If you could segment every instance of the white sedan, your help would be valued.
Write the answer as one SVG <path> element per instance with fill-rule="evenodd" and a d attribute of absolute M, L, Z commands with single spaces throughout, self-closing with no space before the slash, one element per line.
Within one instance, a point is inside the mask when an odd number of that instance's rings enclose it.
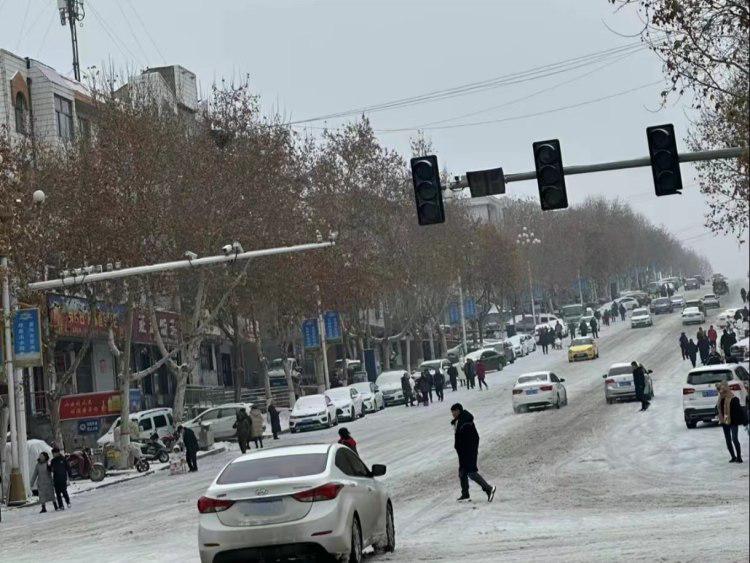
<path fill-rule="evenodd" d="M 719 314 L 717 323 L 719 327 L 724 328 L 728 327 L 734 323 L 734 317 L 736 313 L 739 309 L 733 308 L 729 308 Z"/>
<path fill-rule="evenodd" d="M 644 327 L 649 327 L 653 326 L 653 320 L 648 308 L 643 308 L 638 308 L 633 310 L 631 314 L 631 328 Z"/>
<path fill-rule="evenodd" d="M 252 404 L 248 403 L 229 403 L 207 409 L 191 420 L 183 424 L 197 432 L 203 424 L 208 423 L 213 431 L 215 439 L 219 439 L 236 438 L 237 431 L 234 425 L 236 421 L 237 412 L 243 408 L 248 416 Z"/>
<path fill-rule="evenodd" d="M 336 408 L 333 402 L 325 395 L 319 394 L 300 397 L 296 402 L 290 414 L 289 422 L 290 432 L 295 433 L 300 430 L 308 428 L 323 427 L 330 427 L 338 424 L 338 419 L 336 415 Z"/>
<path fill-rule="evenodd" d="M 369 413 L 385 409 L 383 394 L 375 383 L 369 381 L 352 384 L 350 387 L 356 389 L 362 398 L 365 407 L 365 411 Z"/>
<path fill-rule="evenodd" d="M 336 410 L 336 414 L 339 419 L 346 419 L 352 421 L 359 417 L 365 417 L 365 411 L 364 402 L 362 397 L 356 388 L 348 387 L 339 387 L 326 390 L 325 395 L 335 404 Z"/>
<path fill-rule="evenodd" d="M 334 444 L 315 444 L 257 450 L 237 458 L 224 467 L 197 503 L 199 513 L 198 546 L 202 562 L 227 561 L 274 561 L 278 558 L 312 557 L 319 558 L 328 557 L 355 563 L 362 563 L 364 549 L 372 545 L 376 551 L 391 552 L 395 550 L 395 532 L 392 502 L 384 485 L 379 479 L 386 471 L 385 465 L 373 465 L 370 470 L 349 447 Z"/>
<path fill-rule="evenodd" d="M 516 414 L 534 407 L 545 407 L 554 406 L 558 408 L 567 404 L 567 392 L 563 383 L 565 379 L 558 378 L 553 372 L 545 371 L 524 374 L 519 377 L 512 391 L 512 399 L 513 409 Z"/>
<path fill-rule="evenodd" d="M 705 317 L 704 313 L 700 311 L 697 307 L 688 307 L 682 310 L 682 325 L 695 324 L 701 324 L 705 322 Z"/>
<path fill-rule="evenodd" d="M 632 297 L 623 297 L 615 300 L 615 302 L 618 306 L 623 305 L 627 312 L 640 306 L 640 304 L 638 300 Z"/>

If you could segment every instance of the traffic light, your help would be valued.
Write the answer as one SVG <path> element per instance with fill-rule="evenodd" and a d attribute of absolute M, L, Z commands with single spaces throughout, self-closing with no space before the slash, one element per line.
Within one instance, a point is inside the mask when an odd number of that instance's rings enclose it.
<path fill-rule="evenodd" d="M 534 142 L 533 149 L 539 193 L 542 210 L 550 210 L 568 208 L 568 203 L 559 141 L 555 139 L 553 140 Z"/>
<path fill-rule="evenodd" d="M 681 194 L 682 184 L 676 140 L 672 123 L 658 126 L 651 126 L 646 129 L 650 157 L 656 195 L 660 196 Z"/>
<path fill-rule="evenodd" d="M 445 218 L 437 157 L 433 155 L 411 158 L 411 168 L 417 207 L 417 212 L 419 225 L 427 225 L 445 222 Z"/>
<path fill-rule="evenodd" d="M 485 170 L 481 171 L 467 172 L 466 175 L 472 197 L 482 197 L 492 195 L 505 194 L 505 179 L 502 167 L 497 169 Z"/>

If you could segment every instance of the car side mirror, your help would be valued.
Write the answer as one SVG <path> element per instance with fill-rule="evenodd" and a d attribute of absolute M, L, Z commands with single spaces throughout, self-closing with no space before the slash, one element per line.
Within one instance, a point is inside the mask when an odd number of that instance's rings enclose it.
<path fill-rule="evenodd" d="M 372 467 L 371 473 L 372 477 L 378 477 L 382 476 L 386 474 L 386 466 L 381 464 L 374 464 Z"/>
<path fill-rule="evenodd" d="M 564 382 L 567 381 L 563 378 L 559 379 L 560 382 Z"/>
<path fill-rule="evenodd" d="M 608 378 L 607 377 L 607 374 L 603 374 L 602 377 L 604 379 Z"/>

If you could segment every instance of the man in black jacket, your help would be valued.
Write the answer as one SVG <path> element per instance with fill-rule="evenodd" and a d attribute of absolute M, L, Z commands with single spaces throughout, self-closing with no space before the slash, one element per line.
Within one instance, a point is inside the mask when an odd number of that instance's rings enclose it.
<path fill-rule="evenodd" d="M 197 463 L 197 452 L 199 448 L 198 440 L 192 429 L 184 427 L 180 425 L 177 429 L 177 434 L 182 437 L 186 452 L 186 461 L 190 472 L 195 472 L 198 470 Z"/>
<path fill-rule="evenodd" d="M 497 488 L 488 484 L 478 472 L 477 463 L 479 439 L 478 433 L 474 425 L 474 416 L 464 409 L 459 402 L 451 406 L 451 412 L 453 419 L 451 423 L 455 428 L 455 435 L 454 446 L 457 452 L 459 460 L 459 476 L 461 488 L 461 495 L 458 501 L 470 500 L 469 491 L 469 478 L 478 484 L 486 494 L 489 502 L 493 500 Z"/>
<path fill-rule="evenodd" d="M 402 392 L 404 396 L 405 406 L 414 406 L 414 396 L 412 390 L 412 386 L 411 379 L 408 372 L 404 372 L 401 379 Z"/>
<path fill-rule="evenodd" d="M 435 392 L 439 402 L 442 402 L 444 399 L 444 391 L 443 393 L 444 385 L 444 375 L 438 368 L 433 376 L 433 381 Z"/>
<path fill-rule="evenodd" d="M 448 374 L 450 381 L 451 386 L 454 393 L 457 389 L 458 375 L 458 371 L 455 365 L 452 364 L 448 369 Z"/>
<path fill-rule="evenodd" d="M 67 484 L 71 474 L 70 466 L 67 460 L 57 447 L 52 448 L 53 457 L 50 461 L 50 469 L 52 474 L 54 490 L 57 500 L 57 506 L 60 510 L 64 510 L 63 503 L 63 498 L 68 508 L 71 506 L 69 496 L 67 490 Z"/>
<path fill-rule="evenodd" d="M 634 360 L 631 364 L 633 371 L 633 379 L 636 397 L 636 399 L 640 401 L 642 405 L 641 411 L 647 410 L 651 403 L 646 399 L 645 388 L 646 382 L 645 377 L 647 372 L 645 368 Z"/>

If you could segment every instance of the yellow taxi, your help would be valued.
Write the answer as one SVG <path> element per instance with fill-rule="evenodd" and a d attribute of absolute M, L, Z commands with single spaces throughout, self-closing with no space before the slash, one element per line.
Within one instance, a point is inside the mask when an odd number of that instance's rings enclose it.
<path fill-rule="evenodd" d="M 591 360 L 599 357 L 598 347 L 593 337 L 589 336 L 579 337 L 572 340 L 568 350 L 568 358 L 569 362 L 573 362 L 581 360 Z"/>

